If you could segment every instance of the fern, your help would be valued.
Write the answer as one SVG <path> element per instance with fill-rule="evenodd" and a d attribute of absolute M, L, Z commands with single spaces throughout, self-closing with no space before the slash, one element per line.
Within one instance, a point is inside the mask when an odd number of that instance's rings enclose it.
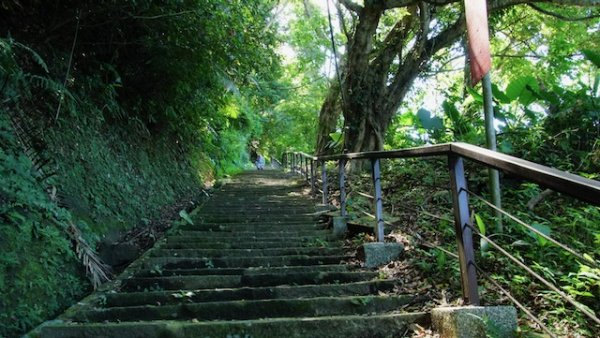
<path fill-rule="evenodd" d="M 110 267 L 108 265 L 104 264 L 95 251 L 87 242 L 83 237 L 81 232 L 75 224 L 71 220 L 68 224 L 68 232 L 72 240 L 75 244 L 75 249 L 78 257 L 86 269 L 86 273 L 95 290 L 103 283 L 110 280 L 112 275 Z"/>

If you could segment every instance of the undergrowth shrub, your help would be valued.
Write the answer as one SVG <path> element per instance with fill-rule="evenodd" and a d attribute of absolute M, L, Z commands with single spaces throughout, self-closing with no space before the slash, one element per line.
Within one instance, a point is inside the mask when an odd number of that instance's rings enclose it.
<path fill-rule="evenodd" d="M 56 180 L 57 188 L 65 197 L 64 202 L 76 216 L 94 225 L 86 234 L 96 237 L 111 231 L 126 230 L 139 223 L 142 218 L 151 219 L 158 216 L 160 208 L 196 191 L 201 185 L 201 179 L 209 175 L 213 168 L 208 166 L 201 171 L 195 171 L 186 151 L 177 143 L 176 139 L 167 135 L 155 137 L 151 139 L 136 131 L 131 124 L 107 126 L 100 120 L 82 116 L 66 117 L 59 126 L 52 128 L 47 132 L 48 150 L 56 162 L 59 175 Z"/>
<path fill-rule="evenodd" d="M 24 155 L 16 138 L 12 133 L 10 123 L 6 114 L 0 113 L 0 246 L 2 250 L 0 257 L 0 336 L 15 336 L 49 318 L 81 296 L 89 286 L 65 233 L 66 223 L 71 217 L 69 213 L 52 202 L 37 180 L 30 160 Z"/>

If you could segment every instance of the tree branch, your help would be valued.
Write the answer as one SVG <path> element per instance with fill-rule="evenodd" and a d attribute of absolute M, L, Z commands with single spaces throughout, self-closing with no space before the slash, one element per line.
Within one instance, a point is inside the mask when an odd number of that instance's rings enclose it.
<path fill-rule="evenodd" d="M 340 3 L 349 10 L 354 12 L 359 13 L 361 10 L 362 12 L 363 7 L 354 2 L 350 0 L 339 0 Z"/>
<path fill-rule="evenodd" d="M 131 18 L 143 20 L 152 20 L 164 18 L 169 17 L 181 16 L 182 15 L 195 13 L 198 11 L 194 10 L 186 10 L 188 11 L 183 11 L 179 12 L 162 14 L 163 15 L 145 16 L 141 16 L 137 15 L 129 14 Z"/>
<path fill-rule="evenodd" d="M 492 7 L 503 8 L 519 4 L 542 3 L 551 3 L 561 5 L 585 7 L 591 7 L 600 6 L 600 0 L 488 0 L 488 7 Z M 388 9 L 404 7 L 417 3 L 419 1 L 413 0 L 384 0 L 384 8 Z M 463 0 L 426 0 L 423 1 L 436 6 L 440 6 L 458 2 Z"/>
<path fill-rule="evenodd" d="M 544 9 L 532 3 L 529 4 L 529 8 L 530 7 L 539 12 L 543 14 L 551 16 L 557 18 L 561 20 L 573 22 L 580 21 L 584 21 L 600 17 L 600 15 L 593 15 L 582 17 L 570 17 Z"/>
<path fill-rule="evenodd" d="M 344 14 L 340 5 L 339 2 L 336 2 L 335 5 L 340 27 L 345 36 L 346 36 L 347 44 L 351 41 L 352 37 L 351 33 L 347 26 L 346 20 L 344 16 Z"/>
<path fill-rule="evenodd" d="M 488 7 L 490 10 L 495 9 L 501 9 L 512 6 L 521 4 L 542 3 L 550 3 L 568 6 L 593 7 L 600 6 L 600 0 L 488 0 Z"/>

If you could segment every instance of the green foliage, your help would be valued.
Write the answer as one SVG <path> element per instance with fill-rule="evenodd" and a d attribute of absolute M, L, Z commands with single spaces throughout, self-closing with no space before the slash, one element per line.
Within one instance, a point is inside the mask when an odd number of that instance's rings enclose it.
<path fill-rule="evenodd" d="M 69 213 L 52 202 L 37 180 L 31 161 L 21 152 L 20 145 L 11 131 L 11 126 L 7 114 L 1 113 L 0 118 L 0 203 L 0 246 L 2 250 L 0 257 L 0 330 L 0 336 L 14 336 L 32 327 L 72 303 L 76 298 L 81 296 L 87 284 L 84 280 L 84 276 L 65 233 L 67 223 L 71 218 Z"/>
<path fill-rule="evenodd" d="M 316 142 L 319 112 L 329 86 L 328 79 L 324 73 L 323 66 L 327 61 L 331 48 L 326 17 L 312 1 L 294 1 L 289 4 L 291 18 L 283 30 L 281 39 L 285 41 L 284 47 L 289 51 L 284 63 L 283 72 L 279 85 L 273 89 L 279 90 L 280 98 L 271 114 L 265 116 L 261 135 L 264 146 L 270 153 L 281 154 L 292 147 L 296 150 L 310 153 L 314 151 Z"/>
<path fill-rule="evenodd" d="M 262 126 L 272 115 L 271 107 L 279 101 L 280 91 L 268 89 L 280 74 L 278 56 L 273 52 L 278 24 L 270 18 L 275 1 L 223 1 L 201 0 L 160 3 L 145 1 L 69 1 L 57 3 L 34 1 L 24 4 L 2 1 L 0 31 L 1 142 L 0 243 L 3 250 L 0 256 L 0 336 L 14 336 L 53 316 L 70 304 L 87 288 L 66 231 L 69 222 L 75 222 L 88 242 L 94 244 L 108 233 L 121 233 L 159 216 L 162 208 L 196 192 L 203 183 L 209 183 L 218 177 L 239 170 L 248 162 L 247 145 L 249 138 L 262 134 Z M 7 116 L 9 111 L 32 117 L 31 125 L 20 126 L 28 133 L 35 134 L 34 154 L 26 157 L 10 132 Z M 49 171 L 58 174 L 48 179 L 41 178 L 31 166 L 30 156 L 49 158 Z M 66 209 L 57 206 L 43 189 L 44 184 L 57 192 Z M 71 74 L 65 81 L 68 66 Z M 74 41 L 76 26 L 79 30 Z"/>

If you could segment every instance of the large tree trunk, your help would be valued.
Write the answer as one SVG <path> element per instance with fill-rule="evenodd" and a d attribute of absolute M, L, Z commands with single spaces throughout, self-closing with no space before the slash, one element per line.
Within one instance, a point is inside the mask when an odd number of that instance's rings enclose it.
<path fill-rule="evenodd" d="M 341 114 L 340 88 L 339 83 L 334 82 L 330 88 L 320 111 L 317 138 L 317 145 L 316 154 L 320 155 L 331 154 L 335 153 L 336 151 L 333 141 L 329 134 L 335 133 L 337 129 L 337 123 Z"/>

